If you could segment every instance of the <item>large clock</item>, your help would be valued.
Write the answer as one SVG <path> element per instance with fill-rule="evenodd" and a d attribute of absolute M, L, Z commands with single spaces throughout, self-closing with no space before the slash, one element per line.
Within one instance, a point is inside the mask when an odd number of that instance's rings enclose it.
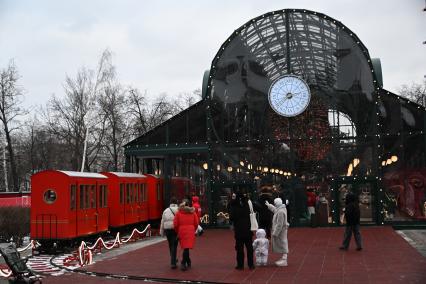
<path fill-rule="evenodd" d="M 270 105 L 274 111 L 280 115 L 287 117 L 292 117 L 296 116 L 300 114 L 308 107 L 310 100 L 311 96 L 309 87 L 306 82 L 302 79 L 294 75 L 284 75 L 275 80 L 270 87 L 268 97 Z"/>

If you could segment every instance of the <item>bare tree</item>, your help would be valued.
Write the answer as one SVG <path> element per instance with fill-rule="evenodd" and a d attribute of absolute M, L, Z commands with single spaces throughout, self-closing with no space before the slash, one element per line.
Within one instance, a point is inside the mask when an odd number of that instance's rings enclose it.
<path fill-rule="evenodd" d="M 172 102 L 169 101 L 166 94 L 162 94 L 153 102 L 149 104 L 146 99 L 146 91 L 143 96 L 137 89 L 130 89 L 127 104 L 128 104 L 129 114 L 132 119 L 132 123 L 133 133 L 136 136 L 142 135 L 168 119 L 176 113 L 176 106 L 174 106 Z"/>
<path fill-rule="evenodd" d="M 45 115 L 49 128 L 61 141 L 65 141 L 69 148 L 68 150 L 71 154 L 71 168 L 78 171 L 79 165 L 83 164 L 86 169 L 90 171 L 90 167 L 95 161 L 100 150 L 104 132 L 104 128 L 105 122 L 100 119 L 95 112 L 95 106 L 96 98 L 103 85 L 110 77 L 114 76 L 114 68 L 111 64 L 111 54 L 109 50 L 105 50 L 100 59 L 96 73 L 83 67 L 78 72 L 75 78 L 67 76 L 64 84 L 65 98 L 59 99 L 53 96 L 49 102 L 48 108 Z M 88 152 L 85 152 L 85 143 L 87 143 Z M 86 161 L 82 164 L 83 159 Z M 94 130 L 89 132 L 90 129 Z M 87 136 L 90 135 L 91 139 Z"/>
<path fill-rule="evenodd" d="M 197 88 L 191 92 L 185 92 L 181 93 L 176 97 L 178 98 L 173 101 L 173 105 L 177 108 L 174 110 L 176 114 L 188 108 L 194 104 L 202 99 L 201 89 Z"/>
<path fill-rule="evenodd" d="M 84 118 L 88 111 L 89 99 L 89 90 L 92 86 L 89 72 L 83 68 L 77 73 L 77 77 L 74 79 L 67 76 L 64 87 L 66 97 L 63 99 L 59 99 L 54 96 L 50 99 L 45 115 L 50 131 L 61 141 L 65 142 L 67 146 L 67 152 L 70 153 L 71 169 L 76 170 L 78 169 L 81 162 L 84 140 L 85 138 L 86 126 Z"/>
<path fill-rule="evenodd" d="M 117 172 L 122 163 L 123 153 L 122 147 L 127 136 L 129 136 L 127 129 L 125 114 L 126 110 L 125 99 L 125 93 L 120 85 L 112 78 L 103 89 L 98 99 L 100 117 L 106 122 L 105 126 L 105 137 L 103 146 L 110 158 L 106 169 L 109 169 L 111 164 L 111 169 Z"/>
<path fill-rule="evenodd" d="M 194 91 L 181 93 L 174 99 L 169 99 L 165 93 L 162 94 L 150 104 L 147 99 L 147 94 L 146 90 L 143 95 L 137 88 L 131 88 L 128 92 L 127 104 L 131 121 L 132 136 L 135 137 L 139 136 L 145 133 L 159 125 L 174 115 L 189 107 L 197 102 L 202 98 L 200 89 L 195 89 Z"/>
<path fill-rule="evenodd" d="M 23 95 L 23 89 L 17 84 L 20 77 L 17 68 L 11 60 L 7 68 L 0 70 L 0 120 L 3 124 L 3 128 L 7 145 L 7 150 L 9 157 L 12 185 L 14 191 L 19 191 L 19 185 L 16 161 L 12 138 L 12 132 L 20 127 L 19 122 L 17 118 L 22 115 L 26 114 L 26 112 L 21 106 Z"/>
<path fill-rule="evenodd" d="M 24 170 L 26 174 L 32 174 L 41 170 L 52 168 L 70 168 L 69 162 L 69 156 L 67 150 L 67 145 L 59 140 L 56 135 L 52 134 L 48 126 L 44 122 L 39 120 L 36 115 L 32 118 L 27 120 L 25 124 L 24 130 L 21 136 L 22 144 L 22 155 L 26 158 L 20 163 L 20 167 Z"/>
<path fill-rule="evenodd" d="M 133 136 L 138 136 L 148 131 L 149 129 L 147 118 L 147 108 L 146 91 L 142 95 L 139 90 L 135 88 L 130 88 L 128 92 L 127 102 L 128 108 L 128 112 L 133 122 Z"/>
<path fill-rule="evenodd" d="M 426 107 L 426 80 L 424 80 L 423 83 L 413 83 L 410 85 L 405 84 L 400 87 L 402 88 L 399 88 L 398 93 L 402 96 L 407 98 L 417 103 Z"/>

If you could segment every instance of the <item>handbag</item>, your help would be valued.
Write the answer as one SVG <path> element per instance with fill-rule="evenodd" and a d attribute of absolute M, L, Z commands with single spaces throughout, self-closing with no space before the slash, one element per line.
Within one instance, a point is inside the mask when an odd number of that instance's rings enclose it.
<path fill-rule="evenodd" d="M 250 230 L 253 231 L 257 231 L 258 227 L 258 221 L 257 223 L 256 213 L 254 213 L 252 204 L 251 200 L 248 200 L 248 204 L 250 209 L 250 222 L 251 226 Z"/>

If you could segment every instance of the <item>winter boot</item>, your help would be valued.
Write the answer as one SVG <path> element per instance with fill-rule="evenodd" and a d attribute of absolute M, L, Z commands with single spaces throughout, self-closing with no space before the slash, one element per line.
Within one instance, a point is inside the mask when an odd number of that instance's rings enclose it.
<path fill-rule="evenodd" d="M 288 266 L 287 258 L 287 254 L 284 254 L 282 258 L 274 263 L 277 265 L 278 266 Z"/>

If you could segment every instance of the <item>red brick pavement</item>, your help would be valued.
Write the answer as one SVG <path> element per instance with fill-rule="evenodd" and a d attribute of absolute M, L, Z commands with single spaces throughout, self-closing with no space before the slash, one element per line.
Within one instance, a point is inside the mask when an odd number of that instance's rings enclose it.
<path fill-rule="evenodd" d="M 202 237 L 197 238 L 195 249 L 191 251 L 192 267 L 189 271 L 174 270 L 170 269 L 167 243 L 163 242 L 143 248 L 112 258 L 101 261 L 87 267 L 88 271 L 175 279 L 235 283 L 386 283 L 426 283 L 426 258 L 419 253 L 389 227 L 362 227 L 361 232 L 364 244 L 364 250 L 357 252 L 352 239 L 350 251 L 338 251 L 343 235 L 343 228 L 289 228 L 289 267 L 277 267 L 273 264 L 280 256 L 270 252 L 268 267 L 259 267 L 252 271 L 247 269 L 240 271 L 234 270 L 235 262 L 235 255 L 233 235 L 230 230 L 207 230 Z M 43 283 L 119 283 L 130 282 L 125 280 L 100 278 L 72 273 L 56 277 L 50 276 L 43 279 Z"/>

